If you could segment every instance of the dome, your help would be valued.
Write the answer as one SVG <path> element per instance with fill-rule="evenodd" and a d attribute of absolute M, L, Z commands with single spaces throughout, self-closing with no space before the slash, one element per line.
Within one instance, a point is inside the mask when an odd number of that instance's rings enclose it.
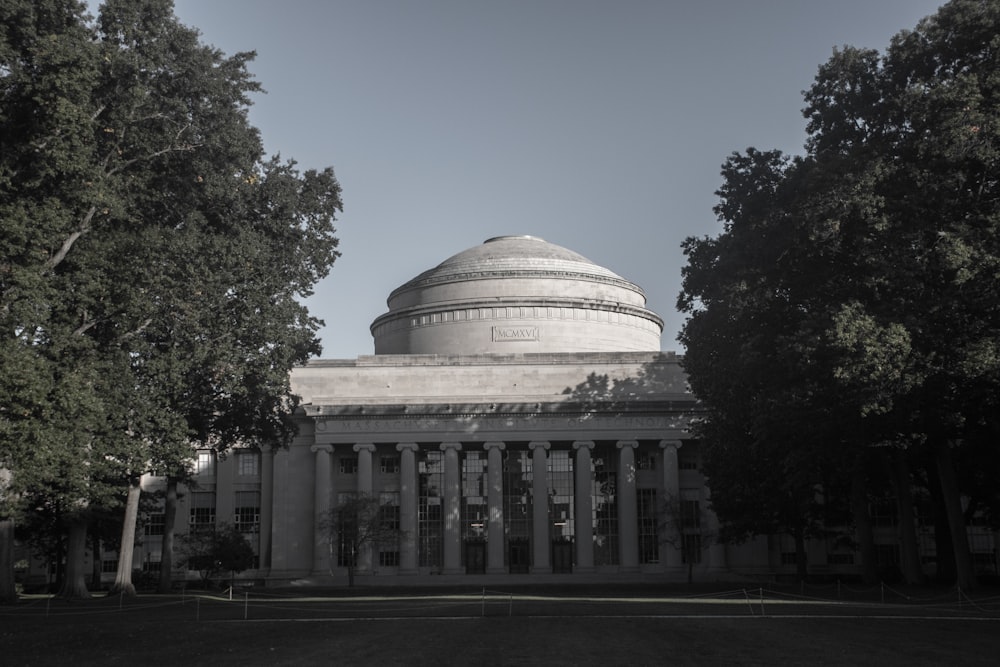
<path fill-rule="evenodd" d="M 372 323 L 376 354 L 480 354 L 525 352 L 658 351 L 663 321 L 645 306 L 645 295 L 640 287 L 573 251 L 533 236 L 500 236 L 458 253 L 402 285 L 388 296 L 388 311 Z"/>

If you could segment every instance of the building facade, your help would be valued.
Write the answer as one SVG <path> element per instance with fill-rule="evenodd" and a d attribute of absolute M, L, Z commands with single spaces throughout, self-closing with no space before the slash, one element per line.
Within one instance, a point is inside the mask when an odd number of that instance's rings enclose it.
<path fill-rule="evenodd" d="M 445 260 L 392 292 L 388 311 L 371 325 L 376 354 L 354 360 L 317 360 L 293 372 L 293 388 L 302 398 L 299 435 L 291 447 L 273 453 L 271 538 L 260 553 L 272 580 L 341 578 L 351 557 L 324 520 L 330 509 L 359 494 L 377 498 L 399 537 L 368 545 L 354 561 L 361 576 L 612 575 L 651 573 L 684 575 L 684 551 L 662 540 L 667 527 L 661 506 L 670 498 L 689 509 L 688 543 L 710 527 L 706 490 L 687 428 L 697 409 L 676 355 L 659 353 L 662 320 L 647 308 L 640 287 L 571 251 L 533 237 L 497 237 Z M 696 550 L 700 569 L 725 569 L 724 547 L 716 545 Z"/>

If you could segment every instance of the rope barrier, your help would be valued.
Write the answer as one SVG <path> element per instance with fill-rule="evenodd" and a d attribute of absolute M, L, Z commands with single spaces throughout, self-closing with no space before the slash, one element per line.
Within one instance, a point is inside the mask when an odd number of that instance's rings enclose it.
<path fill-rule="evenodd" d="M 872 596 L 868 602 L 863 599 L 843 600 L 860 595 L 839 581 L 834 584 L 836 598 L 805 595 L 809 588 L 800 584 L 795 592 L 779 587 L 758 585 L 756 594 L 752 595 L 752 588 L 675 595 L 607 596 L 596 594 L 578 594 L 571 588 L 564 589 L 568 594 L 537 595 L 482 587 L 465 593 L 448 592 L 407 595 L 397 589 L 386 591 L 388 595 L 377 595 L 375 591 L 339 591 L 339 595 L 304 596 L 258 589 L 240 590 L 232 586 L 218 593 L 193 594 L 189 591 L 180 591 L 178 595 L 153 595 L 127 599 L 123 593 L 80 601 L 64 601 L 52 596 L 33 596 L 8 607 L 0 607 L 0 616 L 42 616 L 47 617 L 128 613 L 186 604 L 194 598 L 197 621 L 202 619 L 202 603 L 226 606 L 232 602 L 242 602 L 242 620 L 249 620 L 251 607 L 260 607 L 264 616 L 312 614 L 347 617 L 363 609 L 366 614 L 379 615 L 396 614 L 415 615 L 464 609 L 485 618 L 493 604 L 506 604 L 508 616 L 513 616 L 514 598 L 526 605 L 545 604 L 557 605 L 572 603 L 573 612 L 583 615 L 597 613 L 601 605 L 626 604 L 636 611 L 635 605 L 648 605 L 659 612 L 657 605 L 697 603 L 745 603 L 751 616 L 758 615 L 754 604 L 759 605 L 761 617 L 766 615 L 768 602 L 780 604 L 817 604 L 899 606 L 913 610 L 963 610 L 991 616 L 1000 616 L 1000 596 L 974 597 L 957 585 L 939 595 L 916 596 L 882 582 L 872 589 L 861 589 L 860 597 Z M 549 611 L 551 607 L 526 607 L 530 611 Z M 243 593 L 243 600 L 239 601 L 234 591 Z"/>

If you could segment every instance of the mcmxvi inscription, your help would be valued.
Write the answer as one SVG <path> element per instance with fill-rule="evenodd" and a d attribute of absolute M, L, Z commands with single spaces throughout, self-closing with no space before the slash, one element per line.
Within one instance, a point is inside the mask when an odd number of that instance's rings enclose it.
<path fill-rule="evenodd" d="M 513 327 L 509 326 L 505 327 L 495 326 L 492 329 L 494 342 L 528 341 L 539 341 L 539 327 Z"/>

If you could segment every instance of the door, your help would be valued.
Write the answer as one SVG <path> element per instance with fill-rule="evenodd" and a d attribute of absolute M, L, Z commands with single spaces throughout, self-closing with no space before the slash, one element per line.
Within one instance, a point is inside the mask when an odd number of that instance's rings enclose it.
<path fill-rule="evenodd" d="M 471 541 L 466 543 L 466 574 L 484 574 L 486 570 L 486 543 L 481 541 Z"/>
<path fill-rule="evenodd" d="M 557 541 L 552 543 L 553 573 L 572 573 L 573 551 L 573 543 L 566 541 Z"/>
<path fill-rule="evenodd" d="M 512 540 L 509 543 L 509 548 L 508 561 L 510 573 L 528 573 L 530 564 L 529 557 L 529 542 L 526 540 Z"/>

